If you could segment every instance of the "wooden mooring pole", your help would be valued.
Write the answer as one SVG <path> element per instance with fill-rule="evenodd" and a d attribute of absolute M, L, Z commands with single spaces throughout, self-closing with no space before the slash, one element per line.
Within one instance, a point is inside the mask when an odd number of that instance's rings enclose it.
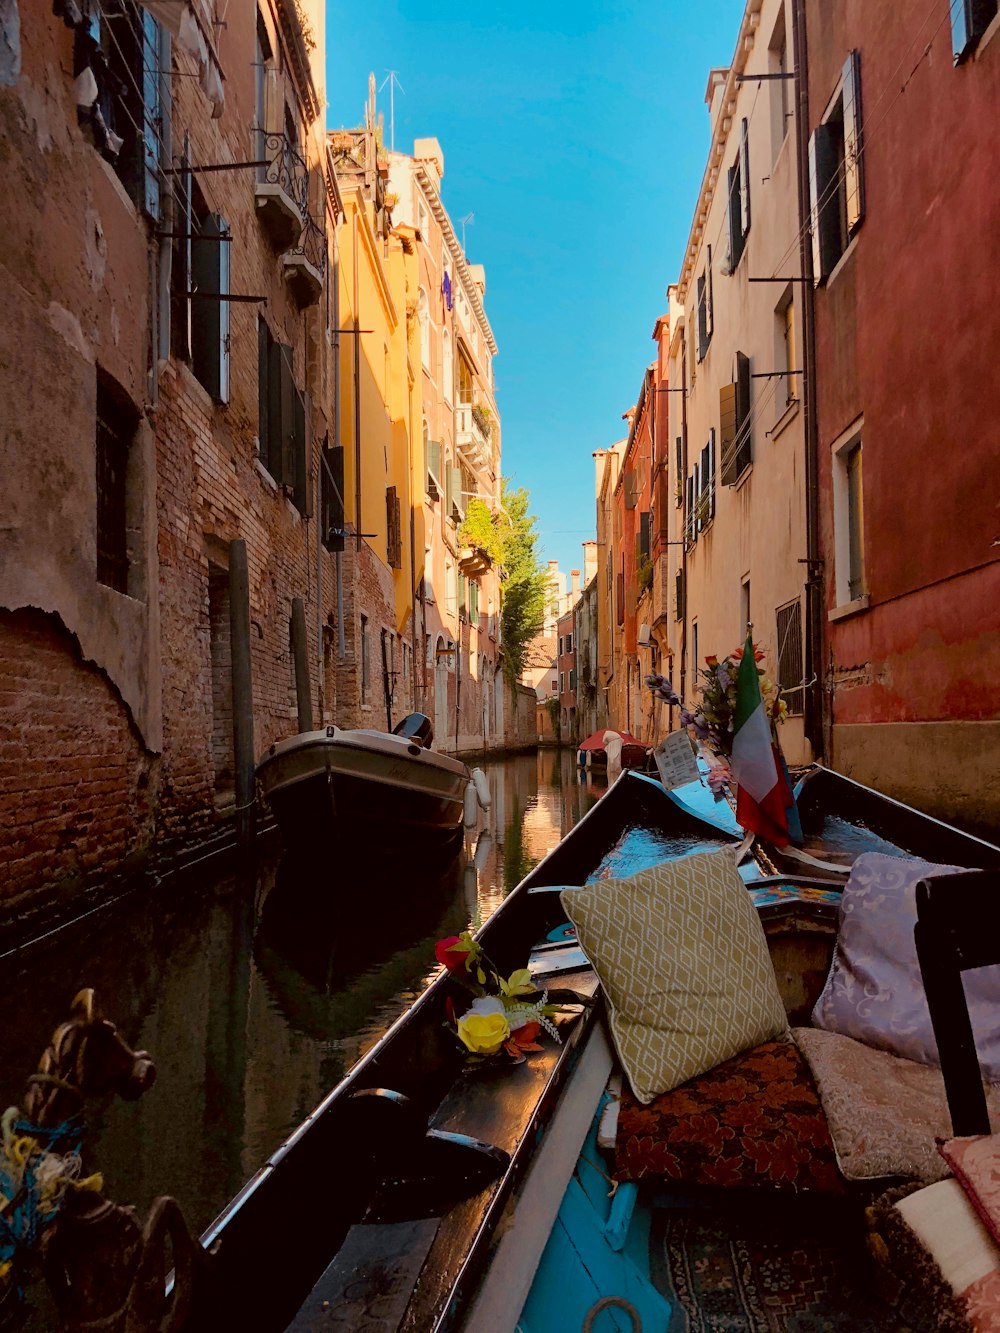
<path fill-rule="evenodd" d="M 299 733 L 313 730 L 313 725 L 304 599 L 295 596 L 292 600 L 291 633 L 291 641 L 294 665 L 298 723 Z"/>
<path fill-rule="evenodd" d="M 229 575 L 232 695 L 237 849 L 241 861 L 251 859 L 255 827 L 255 780 L 250 625 L 249 583 L 246 546 L 244 539 L 235 539 L 229 545 Z"/>

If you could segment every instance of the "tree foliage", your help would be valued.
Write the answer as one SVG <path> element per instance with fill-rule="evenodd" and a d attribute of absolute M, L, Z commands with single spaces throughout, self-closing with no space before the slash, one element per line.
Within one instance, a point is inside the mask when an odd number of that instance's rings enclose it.
<path fill-rule="evenodd" d="M 503 478 L 500 509 L 493 513 L 481 499 L 471 498 L 459 536 L 462 542 L 480 549 L 489 556 L 501 579 L 501 636 L 504 674 L 512 693 L 524 668 L 528 645 L 543 627 L 547 590 L 547 575 L 537 551 L 537 519 L 528 512 L 530 497 L 526 488 L 513 488 Z"/>

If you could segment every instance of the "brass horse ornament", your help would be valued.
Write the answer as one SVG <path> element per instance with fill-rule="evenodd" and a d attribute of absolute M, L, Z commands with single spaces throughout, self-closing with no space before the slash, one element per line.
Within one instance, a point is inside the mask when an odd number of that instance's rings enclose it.
<path fill-rule="evenodd" d="M 175 1333 L 186 1323 L 196 1272 L 206 1253 L 188 1231 L 178 1204 L 171 1198 L 157 1198 L 143 1229 L 133 1209 L 104 1198 L 102 1177 L 82 1174 L 83 1105 L 87 1099 L 114 1093 L 131 1100 L 141 1096 L 155 1081 L 155 1067 L 148 1051 L 132 1051 L 112 1023 L 97 1012 L 93 990 L 84 989 L 74 997 L 69 1021 L 59 1025 L 29 1082 L 22 1109 L 11 1108 L 2 1119 L 3 1137 L 0 1159 L 0 1309 L 16 1296 L 26 1261 L 40 1251 L 44 1274 L 54 1297 L 64 1329 L 79 1333 Z M 176 1279 L 170 1299 L 165 1296 L 167 1240 L 171 1246 Z"/>

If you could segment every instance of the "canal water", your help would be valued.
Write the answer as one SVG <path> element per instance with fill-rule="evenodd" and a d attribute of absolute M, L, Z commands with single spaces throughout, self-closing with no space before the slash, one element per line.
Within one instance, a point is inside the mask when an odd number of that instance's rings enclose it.
<path fill-rule="evenodd" d="M 232 879 L 142 893 L 0 963 L 0 1018 L 4 1055 L 0 1069 L 0 1108 L 21 1101 L 25 1083 L 78 988 L 94 986 L 99 1005 L 133 1047 L 149 1049 L 157 1065 L 156 1085 L 135 1103 L 112 1100 L 87 1106 L 86 1166 L 103 1171 L 108 1197 L 136 1205 L 142 1217 L 157 1194 L 177 1197 L 193 1232 L 199 1233 L 335 1083 L 409 1005 L 436 974 L 435 941 L 484 922 L 521 878 L 550 850 L 602 793 L 593 778 L 578 771 L 573 752 L 550 750 L 485 763 L 494 802 L 449 872 L 429 878 L 414 867 L 387 879 L 378 866 L 343 874 L 335 846 L 323 842 L 321 829 L 306 864 L 291 861 L 278 850 L 261 867 L 255 891 L 238 891 Z"/>

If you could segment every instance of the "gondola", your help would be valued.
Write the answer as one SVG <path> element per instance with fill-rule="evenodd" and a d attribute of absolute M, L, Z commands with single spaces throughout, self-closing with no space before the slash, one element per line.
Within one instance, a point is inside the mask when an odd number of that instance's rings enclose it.
<path fill-rule="evenodd" d="M 624 876 L 664 861 L 741 844 L 731 808 L 698 783 L 671 793 L 649 776 L 627 771 L 509 896 L 477 936 L 502 974 L 530 964 L 535 983 L 563 1003 L 559 1043 L 547 1042 L 525 1062 L 496 1073 L 470 1069 L 455 1041 L 448 1014 L 457 984 L 443 972 L 253 1177 L 201 1238 L 211 1255 L 201 1274 L 189 1328 L 250 1327 L 261 1330 L 368 1327 L 422 1330 L 528 1328 L 554 1293 L 549 1241 L 578 1164 L 594 1149 L 589 1139 L 614 1060 L 605 1032 L 597 977 L 573 939 L 560 940 L 567 921 L 554 886 L 579 886 L 597 877 Z M 743 857 L 740 872 L 759 908 L 787 1012 L 806 1013 L 829 960 L 844 860 L 872 840 L 899 853 L 930 855 L 969 867 L 1000 866 L 1000 849 L 819 769 L 800 787 L 812 864 L 805 868 L 774 848 L 755 849 Z M 825 848 L 822 831 L 829 821 L 834 845 Z M 649 1299 L 662 1315 L 664 1303 L 651 1288 Z M 551 1323 L 547 1327 L 580 1328 L 580 1322 Z M 796 895 L 793 878 L 808 886 Z"/>

